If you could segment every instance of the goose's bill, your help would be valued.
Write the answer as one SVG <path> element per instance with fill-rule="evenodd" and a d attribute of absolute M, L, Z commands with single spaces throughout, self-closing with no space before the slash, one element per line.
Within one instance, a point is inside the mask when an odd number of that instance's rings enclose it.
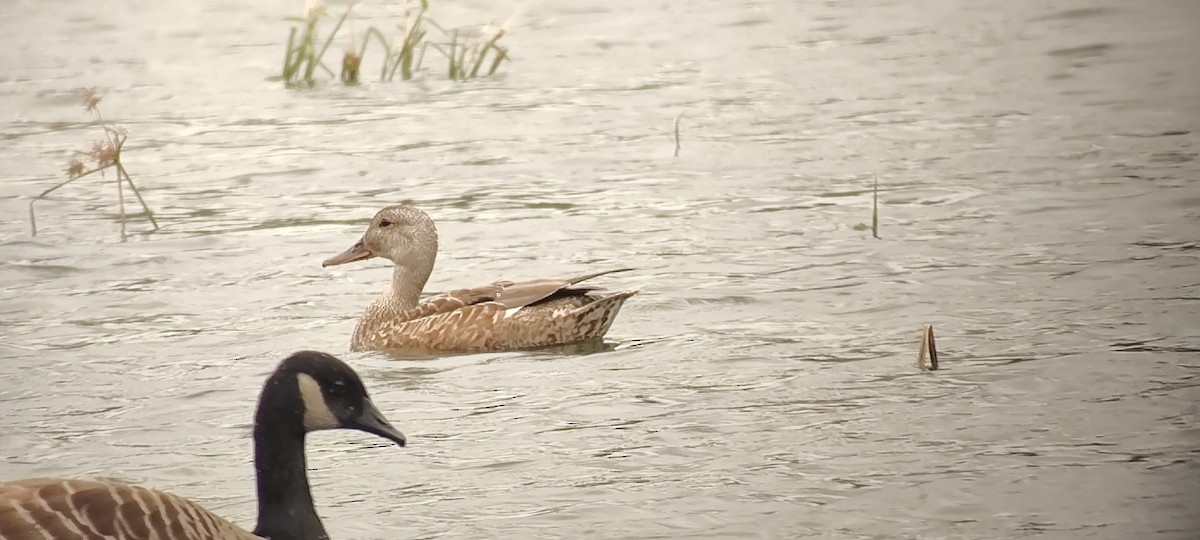
<path fill-rule="evenodd" d="M 365 398 L 363 402 L 363 410 L 359 417 L 343 423 L 343 427 L 367 432 L 393 441 L 402 447 L 406 446 L 406 437 L 391 425 L 369 398 Z"/>
<path fill-rule="evenodd" d="M 363 241 L 359 240 L 355 244 L 345 251 L 340 254 L 323 261 L 322 266 L 325 267 L 343 264 L 368 259 L 375 256 L 370 250 L 366 248 Z"/>

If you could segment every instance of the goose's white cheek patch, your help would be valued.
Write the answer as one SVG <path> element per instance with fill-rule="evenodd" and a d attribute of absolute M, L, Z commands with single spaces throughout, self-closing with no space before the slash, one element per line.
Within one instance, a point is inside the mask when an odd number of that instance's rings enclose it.
<path fill-rule="evenodd" d="M 304 407 L 304 426 L 307 431 L 314 431 L 328 429 L 333 429 L 339 427 L 339 422 L 329 407 L 324 397 L 318 382 L 307 374 L 299 374 L 297 378 L 298 386 Z"/>

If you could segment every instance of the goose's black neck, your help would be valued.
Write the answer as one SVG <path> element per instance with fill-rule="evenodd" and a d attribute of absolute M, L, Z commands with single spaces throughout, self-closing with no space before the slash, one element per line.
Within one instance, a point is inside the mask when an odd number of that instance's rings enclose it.
<path fill-rule="evenodd" d="M 255 466 L 257 475 L 258 519 L 254 534 L 274 540 L 326 540 L 328 537 L 315 510 L 306 473 L 304 416 L 304 405 L 294 373 L 278 372 L 267 381 L 260 399 L 254 425 Z"/>

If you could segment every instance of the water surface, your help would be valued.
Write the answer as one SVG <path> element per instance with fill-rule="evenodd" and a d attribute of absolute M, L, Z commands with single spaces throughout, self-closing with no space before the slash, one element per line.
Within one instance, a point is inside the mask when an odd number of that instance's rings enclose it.
<path fill-rule="evenodd" d="M 25 0 L 0 10 L 0 356 L 0 480 L 40 475 L 109 477 L 170 489 L 249 526 L 255 518 L 249 432 L 255 395 L 277 360 L 299 348 L 329 351 L 351 361 L 411 446 L 401 450 L 351 432 L 310 436 L 309 466 L 320 513 L 336 538 L 1191 538 L 1196 534 L 1200 403 L 1199 71 L 1200 5 L 1186 0 L 1142 3 L 1072 0 L 1053 7 L 997 1 L 717 2 L 431 2 L 444 24 L 479 23 L 522 12 L 506 41 L 515 59 L 496 77 L 461 84 L 445 81 L 438 63 L 415 81 L 289 89 L 274 79 L 295 2 L 80 2 Z M 411 359 L 347 351 L 353 321 L 391 275 L 378 261 L 323 270 L 320 261 L 353 243 L 376 208 L 400 202 L 419 205 L 438 221 L 443 249 L 429 291 L 619 265 L 638 268 L 602 283 L 643 289 L 623 309 L 605 348 Z M 102 114 L 129 129 L 125 163 L 163 225 L 159 232 L 135 218 L 122 239 L 112 179 L 83 179 L 38 205 L 40 235 L 29 237 L 26 202 L 59 180 L 70 154 L 98 137 L 99 127 L 77 104 L 82 85 L 103 91 Z M 937 327 L 944 370 L 916 370 L 917 334 L 924 323 Z M 399 21 L 400 3 L 361 5 L 356 28 Z M 872 181 L 879 175 L 880 240 L 869 233 Z M 673 158 L 672 123 L 681 114 L 681 153 Z"/>

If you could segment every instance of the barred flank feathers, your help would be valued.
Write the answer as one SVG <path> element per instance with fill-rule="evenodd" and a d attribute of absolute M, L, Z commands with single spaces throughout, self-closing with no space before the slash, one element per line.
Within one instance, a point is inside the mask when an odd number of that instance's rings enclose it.
<path fill-rule="evenodd" d="M 251 540 L 257 537 L 184 498 L 164 492 L 126 484 L 86 480 L 30 479 L 0 484 L 0 539 L 10 540 Z"/>

